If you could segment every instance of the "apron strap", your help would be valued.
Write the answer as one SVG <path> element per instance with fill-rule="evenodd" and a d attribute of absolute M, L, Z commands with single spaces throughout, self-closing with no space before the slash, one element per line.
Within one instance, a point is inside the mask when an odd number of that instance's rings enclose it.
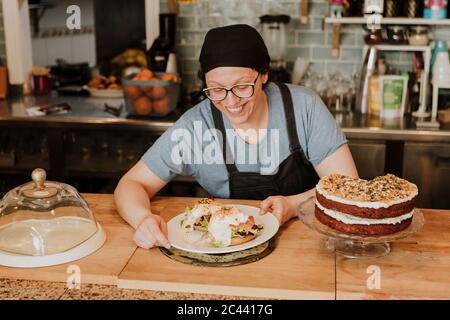
<path fill-rule="evenodd" d="M 274 83 L 279 87 L 281 94 L 284 107 L 285 115 L 290 146 L 290 151 L 292 152 L 296 151 L 300 149 L 301 151 L 301 148 L 298 137 L 296 125 L 295 116 L 292 98 L 290 91 L 286 84 L 279 82 Z"/>
<path fill-rule="evenodd" d="M 215 107 L 211 105 L 213 104 L 210 101 L 210 107 L 212 114 L 214 122 L 215 128 L 221 132 L 222 136 L 222 142 L 219 138 L 219 144 L 221 145 L 223 158 L 229 173 L 237 173 L 238 170 L 234 162 L 234 160 L 230 146 L 229 146 L 224 125 L 222 113 Z M 229 150 L 230 153 L 228 157 L 231 160 L 229 164 L 227 161 L 227 155 L 226 150 Z"/>

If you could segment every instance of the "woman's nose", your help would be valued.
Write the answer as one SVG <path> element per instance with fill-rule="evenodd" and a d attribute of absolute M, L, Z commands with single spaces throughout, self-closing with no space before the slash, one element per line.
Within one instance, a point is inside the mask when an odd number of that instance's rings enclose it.
<path fill-rule="evenodd" d="M 225 105 L 230 106 L 232 106 L 238 103 L 239 102 L 241 98 L 237 97 L 232 91 L 228 91 L 226 98 L 222 101 Z"/>

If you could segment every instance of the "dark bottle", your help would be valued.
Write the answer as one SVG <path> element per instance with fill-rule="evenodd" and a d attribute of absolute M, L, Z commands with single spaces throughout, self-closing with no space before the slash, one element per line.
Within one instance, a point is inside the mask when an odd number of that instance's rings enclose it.
<path fill-rule="evenodd" d="M 346 11 L 345 12 L 345 16 L 352 17 L 361 17 L 365 14 L 363 13 L 364 9 L 364 1 L 358 0 L 347 0 L 349 5 Z"/>
<path fill-rule="evenodd" d="M 403 11 L 404 1 L 400 0 L 385 0 L 384 5 L 384 17 L 390 17 L 388 18 L 395 17 L 399 17 L 403 15 Z"/>
<path fill-rule="evenodd" d="M 147 52 L 147 62 L 150 69 L 154 71 L 165 72 L 167 65 L 169 54 L 174 51 L 175 44 L 176 24 L 176 15 L 169 13 L 164 13 L 159 15 L 159 19 L 160 33 L 157 39 L 153 43 L 150 48 Z"/>
<path fill-rule="evenodd" d="M 407 18 L 422 17 L 423 15 L 423 0 L 406 0 L 406 2 L 404 6 L 404 16 L 409 17 Z"/>

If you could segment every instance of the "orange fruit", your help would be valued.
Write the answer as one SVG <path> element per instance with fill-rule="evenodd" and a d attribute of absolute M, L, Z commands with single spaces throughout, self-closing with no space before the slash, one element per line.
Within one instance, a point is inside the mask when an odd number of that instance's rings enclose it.
<path fill-rule="evenodd" d="M 170 104 L 169 97 L 166 95 L 164 98 L 156 100 L 153 100 L 153 111 L 159 114 L 160 115 L 164 115 L 168 114 L 170 110 L 169 109 Z"/>
<path fill-rule="evenodd" d="M 160 78 L 162 79 L 160 80 L 168 81 L 172 81 L 176 78 L 176 74 L 174 73 L 167 73 L 163 74 Z"/>
<path fill-rule="evenodd" d="M 141 96 L 142 94 L 142 93 L 138 86 L 124 86 L 124 90 L 125 96 L 133 100 Z"/>
<path fill-rule="evenodd" d="M 136 114 L 141 115 L 148 115 L 152 110 L 152 104 L 151 100 L 147 97 L 146 96 L 142 96 L 133 101 L 133 107 Z"/>
<path fill-rule="evenodd" d="M 165 87 L 159 86 L 154 86 L 152 91 L 151 96 L 153 99 L 160 99 L 164 98 L 167 94 L 167 91 Z"/>
<path fill-rule="evenodd" d="M 138 75 L 139 76 L 142 78 L 150 78 L 154 77 L 154 75 L 152 71 L 148 69 L 143 69 L 145 70 L 140 71 Z"/>
<path fill-rule="evenodd" d="M 154 87 L 150 85 L 146 86 L 140 86 L 140 88 L 147 96 L 151 97 L 153 90 Z"/>

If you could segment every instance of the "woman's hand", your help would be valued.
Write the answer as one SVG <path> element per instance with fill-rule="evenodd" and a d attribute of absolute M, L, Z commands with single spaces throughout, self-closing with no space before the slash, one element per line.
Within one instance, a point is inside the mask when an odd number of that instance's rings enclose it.
<path fill-rule="evenodd" d="M 280 226 L 295 216 L 296 210 L 296 206 L 290 198 L 283 196 L 270 196 L 262 201 L 260 205 L 260 214 L 264 214 L 270 212 L 279 220 Z"/>
<path fill-rule="evenodd" d="M 170 244 L 168 240 L 167 226 L 165 221 L 158 215 L 150 214 L 144 218 L 136 229 L 133 239 L 138 246 L 144 249 L 149 249 L 155 246 L 163 246 L 168 249 L 170 248 Z"/>

